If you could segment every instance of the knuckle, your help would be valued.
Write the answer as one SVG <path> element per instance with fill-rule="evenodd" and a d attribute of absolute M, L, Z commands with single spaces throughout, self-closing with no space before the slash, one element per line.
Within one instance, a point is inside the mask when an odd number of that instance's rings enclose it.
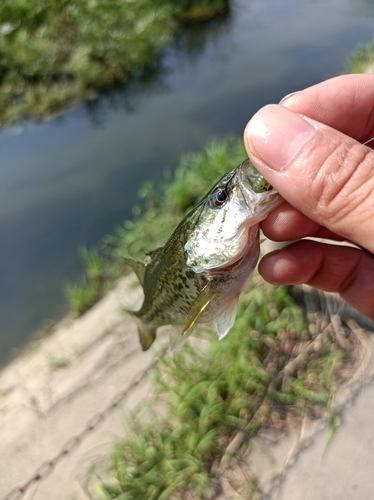
<path fill-rule="evenodd" d="M 374 190 L 374 154 L 371 149 L 359 144 L 354 144 L 349 147 L 341 143 L 331 148 L 312 182 L 312 190 L 314 198 L 317 202 L 317 213 L 323 214 L 331 223 L 336 224 L 345 219 L 357 215 L 357 210 L 360 206 L 360 217 L 365 216 L 365 212 L 370 204 L 370 213 L 372 213 L 372 203 L 367 203 L 370 199 Z"/>

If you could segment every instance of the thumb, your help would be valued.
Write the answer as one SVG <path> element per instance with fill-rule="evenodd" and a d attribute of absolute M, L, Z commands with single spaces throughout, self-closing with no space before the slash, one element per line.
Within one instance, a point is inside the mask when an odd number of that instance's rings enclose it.
<path fill-rule="evenodd" d="M 373 222 L 374 202 L 374 151 L 336 130 L 309 118 L 298 114 L 280 105 L 270 105 L 261 109 L 249 122 L 244 133 L 244 140 L 248 154 L 254 164 L 275 189 L 295 208 L 319 224 L 374 253 L 374 226 Z"/>

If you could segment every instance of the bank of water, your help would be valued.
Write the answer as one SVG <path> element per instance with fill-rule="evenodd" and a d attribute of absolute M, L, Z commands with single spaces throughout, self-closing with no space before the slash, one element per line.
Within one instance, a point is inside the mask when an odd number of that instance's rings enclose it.
<path fill-rule="evenodd" d="M 64 311 L 63 284 L 78 278 L 80 271 L 77 247 L 93 245 L 125 219 L 131 217 L 137 190 L 145 178 L 161 179 L 164 171 L 173 170 L 183 152 L 202 149 L 210 138 L 241 134 L 248 119 L 261 105 L 278 101 L 284 95 L 344 71 L 347 55 L 360 43 L 367 43 L 374 35 L 374 3 L 370 0 L 327 0 L 323 2 L 287 0 L 274 6 L 274 2 L 235 0 L 229 17 L 212 21 L 205 26 L 190 26 L 142 77 L 133 79 L 128 86 L 111 91 L 86 106 L 77 106 L 58 119 L 44 123 L 24 123 L 22 127 L 5 129 L 0 135 L 0 296 L 0 356 L 3 361 L 44 319 L 56 317 Z"/>

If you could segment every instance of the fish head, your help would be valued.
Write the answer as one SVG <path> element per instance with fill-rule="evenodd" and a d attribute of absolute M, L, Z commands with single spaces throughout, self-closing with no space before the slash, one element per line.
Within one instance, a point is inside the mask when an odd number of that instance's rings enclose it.
<path fill-rule="evenodd" d="M 258 252 L 259 245 L 258 241 L 259 223 L 278 205 L 282 202 L 282 198 L 259 173 L 252 163 L 247 159 L 239 166 L 222 177 L 218 183 L 211 189 L 203 199 L 189 214 L 185 219 L 184 248 L 187 258 L 187 265 L 196 272 L 212 271 L 232 265 L 253 247 L 254 251 Z"/>

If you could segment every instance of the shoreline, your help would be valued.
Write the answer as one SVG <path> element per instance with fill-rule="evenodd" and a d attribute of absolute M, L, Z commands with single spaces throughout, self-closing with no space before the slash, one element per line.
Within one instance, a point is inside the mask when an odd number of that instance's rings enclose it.
<path fill-rule="evenodd" d="M 15 488 L 24 484 L 46 460 L 50 460 L 72 437 L 80 433 L 91 419 L 106 407 L 117 392 L 126 388 L 153 358 L 154 349 L 144 354 L 139 346 L 136 328 L 123 312 L 123 307 L 136 308 L 143 297 L 140 287 L 134 288 L 132 275 L 120 280 L 114 288 L 84 315 L 67 325 L 62 322 L 50 336 L 41 340 L 41 345 L 37 351 L 20 355 L 0 371 L 0 413 L 1 417 L 0 438 L 2 445 L 2 460 L 0 464 L 0 497 L 2 498 Z M 75 482 L 73 474 L 82 472 L 79 464 L 92 450 L 106 442 L 110 447 L 115 437 L 113 433 L 123 431 L 123 423 L 118 412 L 114 412 L 102 425 L 84 439 L 79 447 L 63 459 L 47 478 L 34 484 L 36 488 L 34 499 L 54 499 L 67 498 Z M 149 382 L 143 382 L 131 395 L 125 406 L 131 410 L 144 398 L 149 389 Z M 162 336 L 158 346 L 163 342 Z M 9 466 L 17 463 L 17 467 Z"/>

